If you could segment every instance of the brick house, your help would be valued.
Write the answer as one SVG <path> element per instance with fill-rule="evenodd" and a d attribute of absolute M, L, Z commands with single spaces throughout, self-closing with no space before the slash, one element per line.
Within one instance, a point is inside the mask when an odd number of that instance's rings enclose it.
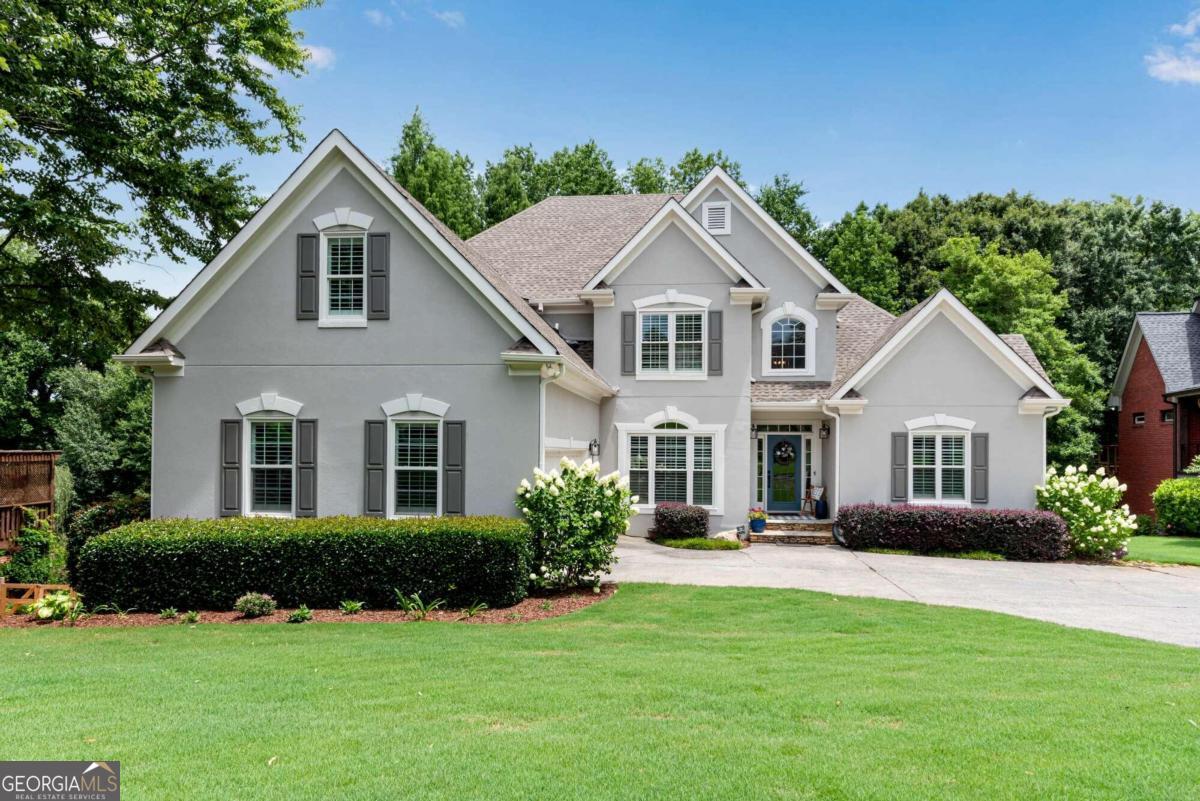
<path fill-rule="evenodd" d="M 1116 413 L 1117 452 L 1115 462 L 1118 476 L 1128 485 L 1127 499 L 1132 510 L 1140 515 L 1152 513 L 1152 493 L 1161 481 L 1177 476 L 1200 451 L 1200 297 L 1191 309 L 1184 312 L 1144 312 L 1136 315 L 1119 365 L 1109 403 Z"/>

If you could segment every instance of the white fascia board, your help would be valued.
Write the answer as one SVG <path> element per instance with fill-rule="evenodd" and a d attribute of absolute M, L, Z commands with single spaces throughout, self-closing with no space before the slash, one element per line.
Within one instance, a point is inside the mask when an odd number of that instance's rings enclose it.
<path fill-rule="evenodd" d="M 761 289 L 749 287 L 730 287 L 730 305 L 751 305 L 756 302 L 761 302 L 765 303 L 769 297 L 770 289 L 766 288 Z"/>
<path fill-rule="evenodd" d="M 819 310 L 839 310 L 851 302 L 855 296 L 853 293 L 839 293 L 821 292 L 816 295 L 815 308 Z"/>
<path fill-rule="evenodd" d="M 1109 400 L 1109 404 L 1119 408 L 1121 401 L 1132 367 L 1135 358 L 1143 337 L 1136 315 L 1131 326 L 1114 381 Z"/>
<path fill-rule="evenodd" d="M 610 307 L 615 305 L 615 292 L 611 289 L 587 289 L 579 292 L 579 298 L 585 302 L 589 303 L 594 307 Z"/>
<path fill-rule="evenodd" d="M 1031 383 L 1047 395 L 1048 399 L 1062 401 L 1063 397 L 1006 343 L 971 312 L 948 290 L 940 289 L 933 299 L 847 380 L 829 400 L 841 401 L 846 393 L 868 380 L 876 373 L 939 313 L 944 314 L 952 322 L 1016 381 L 1023 379 Z"/>
<path fill-rule="evenodd" d="M 841 415 L 857 415 L 862 413 L 869 401 L 862 398 L 850 399 L 842 398 L 842 399 L 826 401 L 823 405 L 823 410 L 831 409 Z"/>
<path fill-rule="evenodd" d="M 822 289 L 828 283 L 841 293 L 847 293 L 851 291 L 790 235 L 731 177 L 717 165 L 682 199 L 682 204 L 689 214 L 696 208 L 715 183 L 719 183 L 723 191 L 737 199 L 743 212 L 758 228 L 778 245 L 798 266 L 812 277 Z"/>
<path fill-rule="evenodd" d="M 823 403 L 821 400 L 814 399 L 803 401 L 772 401 L 756 402 L 752 401 L 751 406 L 752 410 L 767 411 L 809 411 L 820 408 Z"/>
<path fill-rule="evenodd" d="M 549 356 L 526 352 L 504 351 L 500 356 L 508 368 L 509 375 L 524 376 L 538 375 L 585 399 L 597 402 L 605 397 L 611 397 L 618 393 L 616 389 L 599 379 L 595 374 L 582 371 L 574 367 L 559 355 Z"/>
<path fill-rule="evenodd" d="M 254 254 L 242 254 L 247 245 L 256 239 L 266 223 L 287 206 L 301 208 L 337 174 L 337 164 L 325 164 L 335 153 L 355 167 L 371 188 L 388 201 L 397 216 L 422 234 L 424 240 L 469 283 L 475 295 L 487 301 L 487 305 L 498 312 L 512 333 L 524 336 L 543 353 L 556 354 L 556 350 L 469 261 L 458 252 L 424 216 L 420 214 L 383 174 L 381 167 L 369 159 L 336 128 L 325 137 L 239 231 L 132 344 L 125 354 L 135 355 L 169 331 L 173 340 L 181 338 L 233 282 L 231 280 L 217 281 L 218 276 L 235 256 L 247 255 L 241 266 L 242 271 L 254 260 Z M 297 193 L 313 182 L 302 203 L 295 202 Z"/>
<path fill-rule="evenodd" d="M 1049 416 L 1059 413 L 1070 405 L 1071 400 L 1064 398 L 1057 399 L 1041 398 L 1021 398 L 1018 403 L 1018 413 L 1028 415 L 1050 413 Z"/>
<path fill-rule="evenodd" d="M 708 232 L 686 210 L 678 201 L 670 199 L 659 210 L 590 280 L 584 288 L 585 292 L 596 288 L 602 281 L 615 279 L 668 225 L 676 225 L 723 271 L 733 280 L 744 280 L 752 287 L 761 289 L 766 288 Z"/>

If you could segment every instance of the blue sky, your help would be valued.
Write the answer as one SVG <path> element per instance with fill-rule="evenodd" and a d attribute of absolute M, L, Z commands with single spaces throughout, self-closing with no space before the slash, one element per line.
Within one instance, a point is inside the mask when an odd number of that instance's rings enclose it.
<path fill-rule="evenodd" d="M 442 145 L 468 153 L 480 167 L 514 143 L 532 143 L 541 154 L 594 137 L 621 166 L 646 154 L 673 161 L 687 148 L 722 149 L 742 163 L 744 178 L 755 185 L 782 171 L 805 182 L 810 207 L 826 222 L 860 202 L 902 204 L 922 188 L 959 197 L 976 191 L 1027 191 L 1050 200 L 1138 194 L 1200 209 L 1200 6 L 1193 2 L 852 2 L 608 4 L 467 2 L 463 0 L 332 0 L 296 17 L 314 54 L 309 75 L 281 81 L 286 98 L 301 105 L 308 148 L 336 126 L 379 161 L 392 153 L 401 126 L 418 104 Z M 156 267 L 128 264 L 113 272 L 173 295 L 200 267 L 154 260 Z M 242 168 L 263 195 L 274 189 L 300 160 L 298 153 L 243 159 Z"/>

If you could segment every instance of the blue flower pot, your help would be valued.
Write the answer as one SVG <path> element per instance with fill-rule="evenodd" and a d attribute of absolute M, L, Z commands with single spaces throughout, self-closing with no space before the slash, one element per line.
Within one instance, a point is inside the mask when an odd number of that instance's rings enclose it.
<path fill-rule="evenodd" d="M 755 533 L 761 533 L 765 531 L 766 524 L 766 520 L 760 519 L 753 519 L 749 521 L 750 525 L 750 530 Z"/>

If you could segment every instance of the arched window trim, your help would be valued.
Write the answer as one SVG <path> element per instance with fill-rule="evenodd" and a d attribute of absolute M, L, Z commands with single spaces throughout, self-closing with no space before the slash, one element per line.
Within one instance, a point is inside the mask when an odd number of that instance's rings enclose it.
<path fill-rule="evenodd" d="M 761 372 L 764 377 L 794 377 L 815 375 L 817 332 L 819 322 L 816 316 L 803 307 L 788 301 L 764 315 L 760 323 L 761 331 Z M 801 369 L 783 369 L 773 368 L 771 362 L 772 330 L 775 323 L 786 318 L 798 319 L 805 325 L 805 367 Z"/>

